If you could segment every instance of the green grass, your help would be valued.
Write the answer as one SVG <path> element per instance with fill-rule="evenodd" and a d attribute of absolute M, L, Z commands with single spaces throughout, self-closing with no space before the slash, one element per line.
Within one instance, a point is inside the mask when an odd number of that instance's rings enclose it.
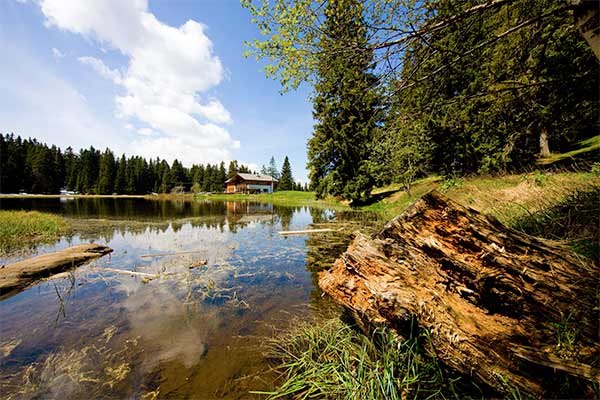
<path fill-rule="evenodd" d="M 459 398 L 480 398 L 484 395 L 472 380 L 451 372 L 425 350 L 430 345 L 426 334 L 400 342 L 389 329 L 379 329 L 370 336 L 365 336 L 339 319 L 333 319 L 316 324 L 302 323 L 286 335 L 272 339 L 268 346 L 268 353 L 280 374 L 280 386 L 274 392 L 253 392 L 265 395 L 270 399 L 288 398 L 362 399 Z"/>
<path fill-rule="evenodd" d="M 590 172 L 563 172 L 559 173 L 545 172 L 533 172 L 535 173 L 498 176 L 483 176 L 459 179 L 445 180 L 435 176 L 416 181 L 413 185 L 410 196 L 397 185 L 392 185 L 374 190 L 374 196 L 379 197 L 378 201 L 359 209 L 379 212 L 389 220 L 404 211 L 410 204 L 426 193 L 435 189 L 461 204 L 475 209 L 483 213 L 495 216 L 503 223 L 510 225 L 515 221 L 525 216 L 554 206 L 562 202 L 573 193 L 595 187 L 600 187 L 600 175 Z"/>
<path fill-rule="evenodd" d="M 332 198 L 318 200 L 313 192 L 291 191 L 279 191 L 270 194 L 266 193 L 260 194 L 220 194 L 198 195 L 195 196 L 196 199 L 225 201 L 244 201 L 272 203 L 276 205 L 290 206 L 294 207 L 307 206 L 319 208 L 349 209 L 348 206 Z"/>
<path fill-rule="evenodd" d="M 35 211 L 0 211 L 0 254 L 4 255 L 13 250 L 29 246 L 36 243 L 47 242 L 56 240 L 67 228 L 67 224 L 64 218 L 53 214 L 43 213 Z"/>
<path fill-rule="evenodd" d="M 545 166 L 550 165 L 564 160 L 580 158 L 588 156 L 594 157 L 598 160 L 598 152 L 600 149 L 600 135 L 598 135 L 582 141 L 578 145 L 576 149 L 568 152 L 562 153 L 551 154 L 550 156 L 538 159 L 538 165 Z"/>

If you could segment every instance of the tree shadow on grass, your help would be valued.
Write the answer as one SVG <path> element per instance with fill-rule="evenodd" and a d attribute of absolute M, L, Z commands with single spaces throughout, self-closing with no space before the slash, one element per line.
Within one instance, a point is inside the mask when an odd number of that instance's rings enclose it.
<path fill-rule="evenodd" d="M 359 207 L 368 206 L 383 200 L 383 199 L 403 190 L 404 189 L 393 189 L 395 190 L 390 190 L 371 195 L 369 198 L 362 200 L 354 200 L 350 203 L 350 207 Z"/>

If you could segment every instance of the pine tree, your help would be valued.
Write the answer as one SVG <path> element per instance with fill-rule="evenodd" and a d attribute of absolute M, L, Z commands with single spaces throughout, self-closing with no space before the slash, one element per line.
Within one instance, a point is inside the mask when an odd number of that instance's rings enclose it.
<path fill-rule="evenodd" d="M 266 175 L 268 175 L 278 180 L 279 180 L 280 177 L 279 172 L 277 168 L 274 156 L 272 156 L 266 169 Z"/>
<path fill-rule="evenodd" d="M 238 163 L 236 160 L 231 160 L 228 167 L 227 177 L 228 179 L 234 176 L 238 171 L 239 170 Z"/>
<path fill-rule="evenodd" d="M 99 174 L 98 181 L 98 185 L 97 192 L 100 194 L 109 194 L 113 193 L 115 184 L 114 185 L 115 173 L 115 161 L 113 153 L 107 148 L 100 158 Z"/>
<path fill-rule="evenodd" d="M 176 159 L 175 159 L 172 164 L 171 169 L 171 180 L 174 186 L 183 186 L 186 182 L 186 175 L 183 167 L 181 163 Z"/>
<path fill-rule="evenodd" d="M 52 154 L 48 148 L 39 147 L 34 151 L 32 170 L 33 183 L 30 192 L 47 194 L 56 193 L 56 183 L 51 179 L 54 169 L 54 160 Z"/>
<path fill-rule="evenodd" d="M 313 116 L 317 122 L 313 136 L 309 141 L 308 152 L 311 185 L 319 198 L 328 194 L 351 200 L 358 200 L 369 196 L 375 180 L 370 176 L 368 157 L 373 134 L 381 118 L 381 99 L 375 90 L 376 78 L 372 72 L 373 64 L 373 54 L 366 49 L 367 41 L 365 25 L 362 14 L 363 10 L 362 3 L 357 0 L 338 0 L 328 2 L 325 14 L 326 20 L 323 26 L 324 32 L 320 42 L 320 50 L 318 59 L 316 93 L 313 103 Z M 347 49 L 347 43 L 352 43 L 355 48 L 366 50 Z"/>
<path fill-rule="evenodd" d="M 124 154 L 123 154 L 119 162 L 118 161 L 117 171 L 114 188 L 115 192 L 119 194 L 124 194 L 126 190 L 127 182 L 127 161 Z"/>
<path fill-rule="evenodd" d="M 278 188 L 280 190 L 294 190 L 294 182 L 292 174 L 291 168 L 288 157 L 286 156 L 283 163 L 281 171 L 279 183 Z"/>
<path fill-rule="evenodd" d="M 69 146 L 65 151 L 64 155 L 65 167 L 65 186 L 67 190 L 75 190 L 77 165 L 78 160 L 71 147 Z"/>

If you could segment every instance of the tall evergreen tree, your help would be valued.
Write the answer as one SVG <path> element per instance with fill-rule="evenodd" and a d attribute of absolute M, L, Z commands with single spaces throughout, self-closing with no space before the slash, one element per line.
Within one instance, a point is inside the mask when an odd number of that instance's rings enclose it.
<path fill-rule="evenodd" d="M 72 148 L 69 146 L 65 151 L 64 155 L 65 169 L 65 186 L 67 190 L 75 190 L 77 173 L 77 167 L 78 159 L 74 153 Z"/>
<path fill-rule="evenodd" d="M 325 21 L 320 42 L 320 54 L 318 58 L 316 92 L 313 102 L 313 117 L 317 121 L 313 135 L 308 144 L 309 149 L 308 154 L 311 185 L 319 198 L 328 194 L 351 200 L 358 200 L 369 196 L 374 183 L 369 171 L 368 157 L 373 134 L 381 119 L 381 101 L 375 89 L 376 77 L 372 72 L 373 64 L 373 53 L 366 49 L 367 41 L 362 2 L 358 0 L 337 0 L 328 2 L 325 12 Z M 351 43 L 357 48 L 366 50 L 360 52 L 347 50 L 347 43 Z"/>
<path fill-rule="evenodd" d="M 238 171 L 239 170 L 238 163 L 236 160 L 232 160 L 229 164 L 227 174 L 227 178 L 230 178 L 234 176 Z"/>
<path fill-rule="evenodd" d="M 127 182 L 127 161 L 125 155 L 123 154 L 118 163 L 116 176 L 115 181 L 114 189 L 116 193 L 120 194 L 124 194 L 126 192 Z"/>
<path fill-rule="evenodd" d="M 32 169 L 32 176 L 33 180 L 31 190 L 34 193 L 41 193 L 48 194 L 57 193 L 57 189 L 58 185 L 53 176 L 54 172 L 54 159 L 49 149 L 41 147 L 34 150 Z"/>
<path fill-rule="evenodd" d="M 97 192 L 100 194 L 109 194 L 113 193 L 115 185 L 114 181 L 115 179 L 115 171 L 116 173 L 114 154 L 107 148 L 100 158 L 99 174 L 98 181 L 98 187 Z"/>
<path fill-rule="evenodd" d="M 278 188 L 280 190 L 294 190 L 294 182 L 290 165 L 289 160 L 287 156 L 285 156 L 281 171 L 279 183 Z"/>
<path fill-rule="evenodd" d="M 266 169 L 266 175 L 268 175 L 274 178 L 279 180 L 280 176 L 279 171 L 278 171 L 274 156 L 272 156 L 269 162 L 268 168 L 267 166 Z"/>
<path fill-rule="evenodd" d="M 176 159 L 175 159 L 172 164 L 171 169 L 171 180 L 174 186 L 182 186 L 186 184 L 186 175 L 183 167 L 181 163 Z"/>

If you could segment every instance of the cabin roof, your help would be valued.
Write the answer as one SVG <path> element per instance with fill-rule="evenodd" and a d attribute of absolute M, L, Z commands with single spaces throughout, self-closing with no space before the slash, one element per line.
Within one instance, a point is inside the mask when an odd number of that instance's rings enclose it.
<path fill-rule="evenodd" d="M 278 180 L 268 175 L 257 174 L 243 173 L 238 173 L 226 181 L 224 183 L 228 183 L 234 180 L 238 176 L 242 179 L 248 181 L 255 181 L 274 182 L 278 182 Z"/>

